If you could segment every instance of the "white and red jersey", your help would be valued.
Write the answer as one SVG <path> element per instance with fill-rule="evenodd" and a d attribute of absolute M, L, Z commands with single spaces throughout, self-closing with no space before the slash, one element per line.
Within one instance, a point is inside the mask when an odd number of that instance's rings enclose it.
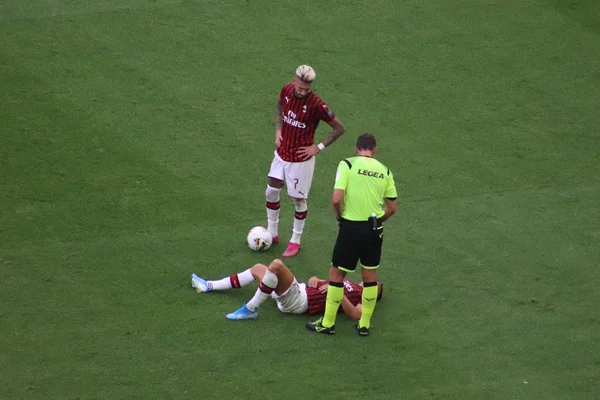
<path fill-rule="evenodd" d="M 309 146 L 314 144 L 314 135 L 317 127 L 320 121 L 330 122 L 335 118 L 335 114 L 327 106 L 320 97 L 311 91 L 304 99 L 297 98 L 294 94 L 294 84 L 291 83 L 284 86 L 280 93 L 279 99 L 282 105 L 282 140 L 280 145 L 277 149 L 277 153 L 284 161 L 291 162 L 303 162 L 296 153 L 299 147 Z"/>

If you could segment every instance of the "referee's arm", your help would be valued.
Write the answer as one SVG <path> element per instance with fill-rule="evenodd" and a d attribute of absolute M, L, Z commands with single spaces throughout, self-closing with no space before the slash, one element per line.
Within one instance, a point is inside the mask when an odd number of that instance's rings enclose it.
<path fill-rule="evenodd" d="M 332 197 L 332 203 L 334 211 L 335 212 L 337 221 L 340 221 L 342 216 L 342 204 L 344 196 L 345 191 L 341 189 L 334 189 Z"/>
<path fill-rule="evenodd" d="M 384 198 L 384 208 L 383 206 L 384 215 L 380 218 L 381 222 L 385 221 L 386 220 L 394 214 L 396 213 L 397 209 L 397 202 L 395 198 L 392 199 L 388 198 Z"/>

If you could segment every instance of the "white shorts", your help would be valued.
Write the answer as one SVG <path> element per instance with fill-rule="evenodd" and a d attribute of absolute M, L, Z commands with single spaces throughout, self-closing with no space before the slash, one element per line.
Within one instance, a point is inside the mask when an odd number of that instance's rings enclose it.
<path fill-rule="evenodd" d="M 273 291 L 270 296 L 276 301 L 279 310 L 284 313 L 303 314 L 307 311 L 308 307 L 306 288 L 306 283 L 300 283 L 299 284 L 295 277 L 291 285 L 281 296 L 278 295 Z"/>
<path fill-rule="evenodd" d="M 287 188 L 288 195 L 295 198 L 307 199 L 311 187 L 315 166 L 315 157 L 311 157 L 309 160 L 301 162 L 288 162 L 281 159 L 275 150 L 273 159 L 268 176 L 270 177 L 284 181 Z"/>

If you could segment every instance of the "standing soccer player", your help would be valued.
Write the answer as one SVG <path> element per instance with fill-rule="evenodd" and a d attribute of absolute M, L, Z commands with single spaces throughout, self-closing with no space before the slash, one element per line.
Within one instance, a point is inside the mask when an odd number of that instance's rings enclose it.
<path fill-rule="evenodd" d="M 354 271 L 358 262 L 362 265 L 363 290 L 362 295 L 362 313 L 356 328 L 360 336 L 368 336 L 370 327 L 370 322 L 378 295 L 377 278 L 377 268 L 379 267 L 383 240 L 383 228 L 382 223 L 394 214 L 397 208 L 397 193 L 392 172 L 374 157 L 376 150 L 376 140 L 372 134 L 365 133 L 359 136 L 355 148 L 356 156 L 341 161 L 338 166 L 332 198 L 333 207 L 339 224 L 339 230 L 332 257 L 324 316 L 316 321 L 307 323 L 307 329 L 320 333 L 331 334 L 335 333 L 335 318 L 344 293 L 343 284 L 346 273 Z"/>
<path fill-rule="evenodd" d="M 285 183 L 287 192 L 292 199 L 295 207 L 293 234 L 282 257 L 293 257 L 298 253 L 307 215 L 307 200 L 312 182 L 315 165 L 315 155 L 339 138 L 344 132 L 344 126 L 318 95 L 312 92 L 312 84 L 316 77 L 315 71 L 309 65 L 302 65 L 297 68 L 293 82 L 282 87 L 276 107 L 275 124 L 275 142 L 276 148 L 269 172 L 266 193 L 266 205 L 268 228 L 273 237 L 273 243 L 279 243 L 278 233 L 280 202 L 280 193 Z M 314 145 L 314 134 L 320 120 L 327 122 L 333 129 L 329 137 L 318 144 Z"/>

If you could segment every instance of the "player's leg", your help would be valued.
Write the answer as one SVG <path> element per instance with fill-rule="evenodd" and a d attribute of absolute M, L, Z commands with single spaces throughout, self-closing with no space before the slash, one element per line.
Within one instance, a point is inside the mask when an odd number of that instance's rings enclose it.
<path fill-rule="evenodd" d="M 240 288 L 246 286 L 256 280 L 254 271 L 258 271 L 262 269 L 266 270 L 268 268 L 263 264 L 257 264 L 252 267 L 244 271 L 216 280 L 207 280 L 195 274 L 191 274 L 191 283 L 193 288 L 195 288 L 198 293 L 216 291 L 220 291 Z"/>
<path fill-rule="evenodd" d="M 261 268 L 260 273 L 255 275 L 256 279 L 260 281 L 259 287 L 254 296 L 247 304 L 248 308 L 252 311 L 256 310 L 274 291 L 277 295 L 281 295 L 288 290 L 295 278 L 291 271 L 280 259 L 274 259 L 267 268 Z"/>
<path fill-rule="evenodd" d="M 295 277 L 291 270 L 287 266 L 283 261 L 279 259 L 274 259 L 268 267 L 268 271 L 276 275 L 278 282 L 274 290 L 277 295 L 281 295 L 286 292 L 294 281 Z"/>
<path fill-rule="evenodd" d="M 288 195 L 292 198 L 295 210 L 292 236 L 286 250 L 283 255 L 285 257 L 291 257 L 296 255 L 300 251 L 301 238 L 303 233 L 308 212 L 307 199 L 312 183 L 315 166 L 315 159 L 314 157 L 304 162 L 292 163 L 287 163 L 285 175 Z"/>
<path fill-rule="evenodd" d="M 293 229 L 293 233 L 290 242 L 300 245 L 301 239 L 304 229 L 306 218 L 308 213 L 307 198 L 293 198 L 292 200 L 294 204 L 295 210 Z"/>
<path fill-rule="evenodd" d="M 281 260 L 276 259 L 270 263 L 269 267 L 262 271 L 262 276 L 260 279 L 260 283 L 252 299 L 248 301 L 247 306 L 250 311 L 256 311 L 261 304 L 268 298 L 269 298 L 274 290 L 277 293 L 284 293 L 277 290 L 286 290 L 292 282 L 287 275 L 291 275 L 293 281 L 293 275 Z"/>
<path fill-rule="evenodd" d="M 283 313 L 297 314 L 298 315 L 306 313 L 308 309 L 308 296 L 306 288 L 306 283 L 301 283 L 294 277 L 290 283 L 289 287 L 286 290 L 279 294 L 274 292 L 270 295 L 277 303 L 278 309 Z"/>
<path fill-rule="evenodd" d="M 278 228 L 280 208 L 280 193 L 284 183 L 284 163 L 276 153 L 271 165 L 267 180 L 267 187 L 265 192 L 267 219 L 267 229 L 273 237 L 273 243 L 277 243 L 279 239 L 278 236 Z"/>
<path fill-rule="evenodd" d="M 262 303 L 270 297 L 273 292 L 279 295 L 283 295 L 290 287 L 295 280 L 294 276 L 287 266 L 280 260 L 276 259 L 267 267 L 262 264 L 255 265 L 251 270 L 254 278 L 260 282 L 258 287 L 254 295 L 249 301 L 236 311 L 227 315 L 228 319 L 236 320 L 256 318 L 258 315 L 258 309 Z"/>
<path fill-rule="evenodd" d="M 362 312 L 361 317 L 356 327 L 358 332 L 362 336 L 367 336 L 369 333 L 371 318 L 374 312 L 378 295 L 377 272 L 380 263 L 383 237 L 383 229 L 381 226 L 377 232 L 372 231 L 367 233 L 363 241 L 364 245 L 360 258 L 362 266 L 362 278 L 363 282 L 362 303 Z"/>
<path fill-rule="evenodd" d="M 273 244 L 277 244 L 279 242 L 278 231 L 280 208 L 280 193 L 284 183 L 284 181 L 269 177 L 265 193 L 266 201 L 267 223 L 267 229 L 271 234 L 273 238 Z"/>
<path fill-rule="evenodd" d="M 344 295 L 343 280 L 347 272 L 352 272 L 355 270 L 359 256 L 359 247 L 356 242 L 356 227 L 349 223 L 343 222 L 340 226 L 332 257 L 332 266 L 330 270 L 324 316 L 318 320 L 307 324 L 307 329 L 322 333 L 335 333 L 335 322 L 338 310 Z"/>
<path fill-rule="evenodd" d="M 284 262 L 278 259 L 274 259 L 270 264 L 263 280 L 263 283 L 259 289 L 264 293 L 267 294 L 277 302 L 278 309 L 284 313 L 302 314 L 306 312 L 308 305 L 305 285 L 300 284 L 290 269 L 286 266 Z M 270 280 L 270 285 L 267 285 L 269 274 L 273 274 L 277 279 Z M 257 291 L 257 294 L 263 297 L 265 295 Z"/>
<path fill-rule="evenodd" d="M 240 308 L 233 312 L 226 315 L 226 318 L 232 320 L 255 319 L 258 315 L 258 306 L 265 300 L 260 296 L 264 294 L 262 289 L 265 281 L 269 282 L 268 274 L 269 274 L 267 265 L 262 264 L 256 264 L 248 270 L 252 275 L 254 279 L 260 282 L 259 287 L 256 291 L 254 296 L 248 303 L 244 303 Z M 268 297 L 268 294 L 264 297 Z"/>

